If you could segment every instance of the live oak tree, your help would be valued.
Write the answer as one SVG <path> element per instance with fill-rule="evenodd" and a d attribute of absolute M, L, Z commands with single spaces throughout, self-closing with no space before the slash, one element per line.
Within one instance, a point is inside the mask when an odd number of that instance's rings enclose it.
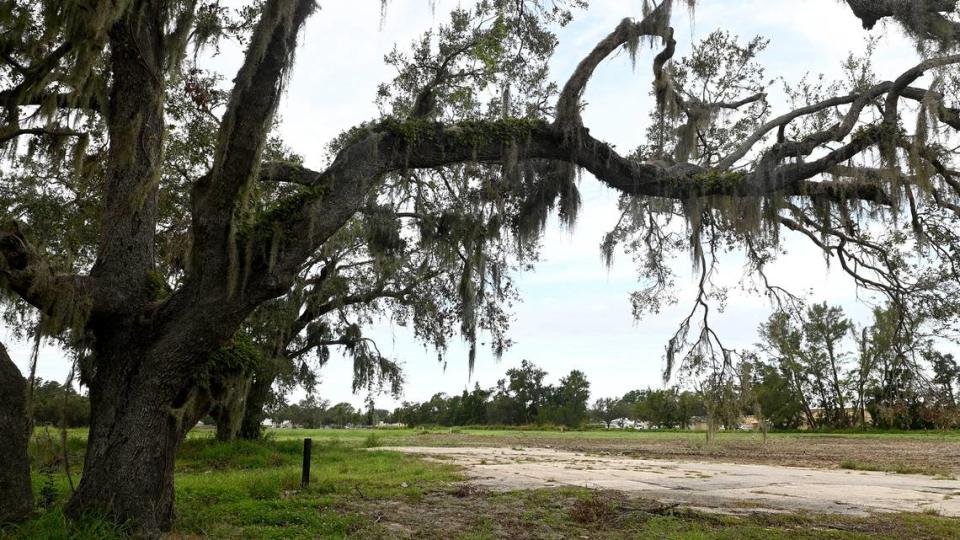
<path fill-rule="evenodd" d="M 398 365 L 382 356 L 375 342 L 364 336 L 363 328 L 380 316 L 411 327 L 419 340 L 438 352 L 441 359 L 454 330 L 470 344 L 471 369 L 481 331 L 498 357 L 508 346 L 506 308 L 515 298 L 510 272 L 536 258 L 536 242 L 527 231 L 540 226 L 550 197 L 539 191 L 501 185 L 492 193 L 488 168 L 460 166 L 441 171 L 408 171 L 395 179 L 387 179 L 376 197 L 306 262 L 291 292 L 258 308 L 241 330 L 259 346 L 261 358 L 249 370 L 230 367 L 212 372 L 200 386 L 192 417 L 201 418 L 209 410 L 217 420 L 218 438 L 258 438 L 265 405 L 296 383 L 311 389 L 316 378 L 315 369 L 329 361 L 332 347 L 341 347 L 354 361 L 354 392 L 363 388 L 374 391 L 385 385 L 396 393 L 402 377 Z M 432 109 L 416 113 L 440 117 L 503 117 L 505 107 L 525 107 L 543 88 L 544 63 L 553 45 L 552 37 L 529 20 L 522 39 L 506 40 L 498 34 L 518 24 L 517 15 L 506 11 L 500 24 L 483 24 L 491 5 L 473 12 L 454 10 L 449 23 L 415 41 L 409 54 L 396 49 L 386 59 L 399 73 L 391 84 L 380 87 L 378 101 L 386 116 L 407 117 L 424 105 L 426 87 L 432 93 L 458 92 L 455 98 L 433 99 Z M 494 79 L 520 97 L 516 106 L 503 100 L 503 91 L 497 93 L 493 103 L 478 99 Z M 486 46 L 492 40 L 506 46 L 494 63 Z M 329 145 L 334 155 L 350 137 L 349 131 Z M 198 115 L 204 124 L 198 131 L 211 131 L 208 115 Z M 467 79 L 459 65 L 474 64 Z"/>
<path fill-rule="evenodd" d="M 124 0 L 106 3 L 9 0 L 0 6 L 3 127 L 5 224 L 0 235 L 0 274 L 5 289 L 39 313 L 39 329 L 85 351 L 80 373 L 91 394 L 92 419 L 82 480 L 66 509 L 71 516 L 93 509 L 134 523 L 145 536 L 169 528 L 174 514 L 173 457 L 198 391 L 198 380 L 238 338 L 259 308 L 293 293 L 326 266 L 321 256 L 350 224 L 386 205 L 386 220 L 424 213 L 420 236 L 452 231 L 469 240 L 471 227 L 498 232 L 509 222 L 518 246 L 535 239 L 551 206 L 568 221 L 576 217 L 576 173 L 584 170 L 623 194 L 629 230 L 620 235 L 642 252 L 655 279 L 665 278 L 663 261 L 672 250 L 690 247 L 701 276 L 697 306 L 671 342 L 668 360 L 688 349 L 687 359 L 712 358 L 718 339 L 709 327 L 710 282 L 720 247 L 745 246 L 758 276 L 778 249 L 778 229 L 785 228 L 804 234 L 864 287 L 891 298 L 902 321 L 925 309 L 950 317 L 953 268 L 933 270 L 932 260 L 952 262 L 960 195 L 950 151 L 943 144 L 960 125 L 956 101 L 956 3 L 949 0 L 846 2 L 867 27 L 888 19 L 912 33 L 925 57 L 917 66 L 882 83 L 865 74 L 856 83 L 770 119 L 753 108 L 764 96 L 695 92 L 671 61 L 677 46 L 670 23 L 672 2 L 648 3 L 641 19 L 625 19 L 586 56 L 556 93 L 543 66 L 555 42 L 546 25 L 568 19 L 563 5 L 529 0 L 486 0 L 452 22 L 463 43 L 435 54 L 430 44 L 420 50 L 429 57 L 396 84 L 416 99 L 344 134 L 325 170 L 313 171 L 286 157 L 271 139 L 274 117 L 303 23 L 317 8 L 312 0 L 266 0 L 227 18 L 219 4 L 185 0 Z M 586 85 L 602 61 L 622 49 L 635 59 L 644 43 L 658 49 L 653 62 L 654 89 L 664 130 L 685 144 L 626 156 L 593 136 L 580 117 Z M 166 105 L 172 88 L 193 84 L 191 59 L 195 46 L 215 46 L 224 34 L 245 40 L 245 59 L 222 103 L 208 142 L 176 181 L 167 173 L 177 152 Z M 485 267 L 487 241 L 471 240 L 446 251 L 461 262 L 456 316 L 469 342 L 475 342 L 475 300 L 497 272 Z M 453 178 L 470 196 L 438 214 L 416 206 Z M 212 88 L 184 86 L 202 112 Z M 686 343 L 695 312 L 703 315 L 700 337 Z M 915 127 L 905 128 L 906 107 L 920 107 Z M 876 239 L 868 224 L 887 222 L 889 235 Z M 680 236 L 666 224 L 671 218 L 687 225 Z M 725 115 L 747 115 L 747 122 L 725 123 Z M 693 75 L 723 86 L 708 70 Z M 934 80 L 923 87 L 913 86 L 928 71 Z M 911 266 L 916 246 L 926 258 Z M 655 306 L 648 293 L 637 306 Z"/>
<path fill-rule="evenodd" d="M 249 371 L 258 364 L 297 359 L 314 350 L 321 365 L 329 356 L 328 346 L 343 346 L 355 357 L 355 384 L 383 380 L 395 386 L 398 372 L 360 332 L 359 323 L 383 307 L 371 305 L 382 299 L 396 303 L 390 307 L 397 320 L 411 321 L 419 337 L 442 351 L 454 324 L 475 348 L 478 329 L 489 333 L 495 353 L 508 345 L 503 335 L 506 318 L 498 304 L 513 297 L 504 253 L 524 259 L 536 247 L 530 242 L 513 246 L 508 238 L 498 238 L 511 224 L 502 216 L 523 214 L 504 196 L 494 201 L 488 187 L 471 184 L 482 171 L 478 167 L 449 168 L 442 179 L 444 195 L 416 192 L 416 204 L 403 205 L 412 191 L 440 178 L 418 178 L 413 172 L 385 180 L 381 192 L 397 194 L 385 204 L 377 194 L 357 201 L 359 219 L 352 219 L 318 247 L 298 268 L 298 274 L 281 300 L 263 303 L 228 340 L 197 363 L 189 382 L 178 395 L 179 435 L 208 411 L 235 428 L 236 415 L 230 411 L 246 392 L 248 397 L 260 397 L 273 381 L 272 366 L 258 370 L 252 382 Z M 156 268 L 149 278 L 154 300 L 168 300 L 183 285 L 192 250 L 190 199 L 191 181 L 204 176 L 217 150 L 217 136 L 224 119 L 217 116 L 230 94 L 217 89 L 216 79 L 187 63 L 172 74 L 170 88 L 166 92 L 166 152 L 160 173 Z M 77 268 L 93 264 L 96 242 L 91 240 L 89 221 L 100 221 L 97 212 L 63 213 L 71 207 L 97 208 L 98 190 L 83 191 L 103 174 L 92 157 L 86 169 L 63 167 L 58 157 L 83 154 L 95 133 L 55 133 L 58 136 L 11 159 L 16 168 L 8 177 L 10 208 L 18 208 L 47 243 L 49 257 L 61 257 Z M 488 86 L 491 75 L 510 78 L 518 96 L 526 97 L 525 83 L 536 93 L 544 78 L 521 71 L 542 69 L 552 36 L 538 29 L 540 18 L 530 19 L 522 31 L 503 36 L 506 23 L 475 27 L 467 24 L 496 9 L 485 5 L 474 14 L 455 12 L 453 28 L 444 33 L 437 67 L 482 53 L 487 74 L 475 68 L 465 83 L 463 75 L 451 71 L 449 82 L 438 78 L 429 87 L 446 93 L 455 84 L 463 98 L 470 86 Z M 251 214 L 281 210 L 285 175 L 297 166 L 297 160 L 268 135 L 263 148 L 262 160 L 273 161 L 261 171 L 262 182 L 244 196 Z M 418 73 L 436 70 L 435 77 L 447 75 L 429 64 L 435 59 L 422 56 L 402 67 L 401 77 L 385 109 L 408 118 L 414 106 L 423 108 Z M 216 5 L 203 6 L 196 14 L 195 35 L 213 38 L 211 26 L 242 39 L 254 11 L 244 10 L 232 21 Z M 512 49 L 492 53 L 485 48 L 515 40 L 528 48 L 522 68 L 509 68 L 519 60 L 498 58 Z M 400 218 L 414 222 L 419 241 L 409 249 L 397 222 Z M 479 116 L 484 104 L 474 99 L 456 105 L 459 114 Z M 39 322 L 49 334 L 70 329 L 59 319 L 48 315 Z M 15 193 L 46 181 L 65 187 L 52 195 L 46 189 Z M 73 332 L 73 345 L 85 349 L 92 337 L 87 332 Z M 450 106 L 450 102 L 419 113 L 437 115 Z M 309 370 L 298 369 L 298 382 L 311 379 Z M 83 146 L 69 148 L 66 137 L 77 137 Z M 331 146 L 338 152 L 350 134 Z M 82 367 L 85 376 L 91 375 L 90 363 Z M 275 352 L 280 358 L 257 358 Z M 539 201 L 525 205 L 535 211 Z M 100 105 L 89 107 L 100 115 Z"/>

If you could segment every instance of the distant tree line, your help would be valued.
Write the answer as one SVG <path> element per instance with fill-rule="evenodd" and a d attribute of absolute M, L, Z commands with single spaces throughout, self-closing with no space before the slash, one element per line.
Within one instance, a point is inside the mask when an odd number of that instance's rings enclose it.
<path fill-rule="evenodd" d="M 562 425 L 574 427 L 589 421 L 613 428 L 617 419 L 643 423 L 644 427 L 660 429 L 703 427 L 711 429 L 740 427 L 750 415 L 753 427 L 765 429 L 947 429 L 960 427 L 960 366 L 953 355 L 937 350 L 938 340 L 923 335 L 894 309 L 876 307 L 869 325 L 857 328 L 840 308 L 822 303 L 789 312 L 774 312 L 759 328 L 761 343 L 716 371 L 691 378 L 690 388 L 638 389 L 619 397 L 596 399 L 588 409 L 589 385 L 581 371 L 573 371 L 556 386 L 543 385 L 546 372 L 525 361 L 489 390 L 478 387 L 454 396 L 439 393 L 424 403 L 403 403 L 388 419 L 410 425 Z"/>
<path fill-rule="evenodd" d="M 485 389 L 476 384 L 471 392 L 465 389 L 460 395 L 449 396 L 440 392 L 424 403 L 405 402 L 389 416 L 390 421 L 413 426 L 435 425 L 444 426 L 489 425 L 554 425 L 570 427 L 580 427 L 588 421 L 589 382 L 583 372 L 575 369 L 560 379 L 558 384 L 554 385 L 544 383 L 547 373 L 525 359 L 520 367 L 507 370 L 505 378 L 499 380 L 495 387 Z"/>
<path fill-rule="evenodd" d="M 806 425 L 812 428 L 843 428 L 871 426 L 886 429 L 934 429 L 960 426 L 960 406 L 957 391 L 960 386 L 960 368 L 954 356 L 937 350 L 938 343 L 931 336 L 922 336 L 914 326 L 916 322 L 904 318 L 895 309 L 875 308 L 871 325 L 858 328 L 847 318 L 842 308 L 823 303 L 814 305 L 798 314 L 775 313 L 759 328 L 762 342 L 752 361 L 745 360 L 740 379 L 753 398 L 745 400 L 745 406 L 769 420 L 775 427 L 790 428 Z"/>
<path fill-rule="evenodd" d="M 758 426 L 779 429 L 838 429 L 861 428 L 896 429 L 947 429 L 960 427 L 960 366 L 953 355 L 936 350 L 937 342 L 930 337 L 922 338 L 892 309 L 876 308 L 870 325 L 857 329 L 840 308 L 820 303 L 794 313 L 776 312 L 760 327 L 761 342 L 755 350 L 745 352 L 739 361 L 698 379 L 694 391 L 674 388 L 630 392 L 619 398 L 602 398 L 595 401 L 589 412 L 594 420 L 609 426 L 617 419 L 643 422 L 652 428 L 688 428 L 695 418 L 718 427 L 738 427 L 746 415 L 754 416 Z"/>
<path fill-rule="evenodd" d="M 306 428 L 362 426 L 376 425 L 379 421 L 384 420 L 388 417 L 389 411 L 375 408 L 372 398 L 368 398 L 364 408 L 357 408 L 347 402 L 342 402 L 331 406 L 328 400 L 319 399 L 314 396 L 308 396 L 295 404 L 283 404 L 267 414 L 274 425 L 290 425 Z"/>
<path fill-rule="evenodd" d="M 900 429 L 943 429 L 960 427 L 960 367 L 954 355 L 938 351 L 932 338 L 903 341 L 903 323 L 893 310 L 876 308 L 870 325 L 858 329 L 839 307 L 817 304 L 797 313 L 775 312 L 760 326 L 760 342 L 755 350 L 746 352 L 736 366 L 727 366 L 725 377 L 703 377 L 691 387 L 635 390 L 618 397 L 597 398 L 589 407 L 590 385 L 583 371 L 573 370 L 554 385 L 544 383 L 547 372 L 525 359 L 518 368 L 509 369 L 494 387 L 466 389 L 458 395 L 437 394 L 423 403 L 405 402 L 392 412 L 375 407 L 372 397 L 359 409 L 346 402 L 334 404 L 311 395 L 292 405 L 280 399 L 265 412 L 274 424 L 306 427 L 376 425 L 379 421 L 417 426 L 518 425 L 552 425 L 578 427 L 590 422 L 614 428 L 616 419 L 640 422 L 647 428 L 666 429 L 700 427 L 701 421 L 734 429 L 748 414 L 772 429 L 836 429 L 859 428 Z M 88 397 L 55 381 L 37 379 L 31 395 L 35 424 L 77 427 L 89 425 L 90 405 Z"/>
<path fill-rule="evenodd" d="M 938 342 L 931 337 L 920 337 L 893 309 L 876 308 L 870 324 L 857 329 L 841 308 L 821 303 L 793 312 L 775 312 L 759 328 L 761 342 L 715 372 L 692 377 L 688 388 L 675 387 L 631 391 L 620 397 L 599 398 L 589 407 L 590 385 L 582 371 L 573 370 L 555 385 L 545 384 L 546 372 L 525 359 L 520 367 L 509 369 L 493 388 L 464 389 L 459 395 L 436 394 L 425 402 L 405 402 L 392 412 L 375 409 L 370 398 L 365 409 L 356 409 L 346 402 L 335 405 L 309 398 L 295 405 L 283 405 L 271 413 L 272 420 L 306 427 L 358 425 L 372 425 L 379 421 L 417 426 L 524 425 L 580 427 L 590 422 L 610 428 L 637 422 L 650 429 L 738 428 L 749 415 L 752 427 L 767 429 L 947 429 L 960 427 L 960 366 L 953 355 L 937 350 Z"/>
<path fill-rule="evenodd" d="M 45 425 L 56 426 L 64 425 L 69 428 L 88 426 L 90 417 L 90 402 L 88 396 L 80 393 L 72 386 L 66 386 L 56 381 L 37 378 L 30 392 L 30 407 L 33 413 L 34 425 L 41 426 Z"/>
<path fill-rule="evenodd" d="M 664 389 L 631 390 L 622 397 L 604 398 L 597 399 L 589 411 L 590 417 L 594 422 L 601 423 L 606 427 L 622 427 L 614 422 L 625 420 L 644 423 L 647 427 L 655 429 L 687 429 L 692 427 L 693 420 L 706 416 L 706 408 L 702 394 L 698 392 L 673 387 Z M 729 425 L 733 425 L 737 419 L 732 417 Z"/>

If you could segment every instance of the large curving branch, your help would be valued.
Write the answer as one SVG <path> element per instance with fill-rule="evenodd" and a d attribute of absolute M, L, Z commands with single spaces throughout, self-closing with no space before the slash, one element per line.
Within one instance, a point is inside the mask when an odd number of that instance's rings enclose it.
<path fill-rule="evenodd" d="M 230 265 L 237 266 L 236 254 L 224 254 L 224 248 L 232 244 L 236 221 L 243 205 L 244 191 L 257 176 L 260 159 L 283 89 L 284 80 L 291 67 L 298 34 L 304 22 L 316 7 L 315 0 L 270 0 L 263 8 L 263 13 L 248 47 L 243 64 L 239 71 L 222 121 L 211 170 L 193 188 L 193 274 L 202 288 L 222 283 L 222 277 L 231 272 Z"/>
<path fill-rule="evenodd" d="M 627 195 L 683 200 L 714 196 L 750 198 L 772 195 L 839 201 L 854 200 L 891 204 L 880 182 L 867 180 L 822 181 L 816 178 L 883 142 L 884 124 L 863 126 L 851 136 L 866 105 L 896 90 L 900 97 L 923 101 L 930 92 L 908 86 L 924 70 L 960 62 L 960 56 L 928 60 L 902 75 L 897 81 L 878 84 L 863 92 L 834 98 L 790 112 L 762 126 L 714 170 L 687 163 L 640 162 L 620 156 L 611 146 L 593 137 L 580 119 L 580 99 L 594 71 L 609 54 L 643 35 L 663 37 L 667 46 L 655 61 L 655 71 L 662 71 L 674 48 L 670 27 L 665 27 L 657 9 L 642 21 L 625 20 L 581 61 L 559 96 L 555 121 L 510 119 L 443 124 L 415 118 L 407 121 L 388 120 L 358 131 L 325 171 L 312 171 L 291 163 L 266 164 L 261 179 L 299 184 L 305 188 L 302 194 L 278 204 L 278 210 L 264 217 L 247 240 L 251 250 L 246 255 L 259 270 L 256 288 L 276 294 L 292 279 L 303 260 L 353 216 L 385 175 L 410 169 L 431 169 L 463 163 L 497 163 L 534 160 L 568 163 L 590 172 L 601 182 Z M 800 117 L 833 107 L 853 104 L 840 124 L 799 141 L 782 141 L 764 153 L 764 158 L 754 169 L 740 172 L 726 172 L 770 132 Z M 940 104 L 936 113 L 952 126 L 958 112 Z M 734 107 L 763 97 L 751 96 L 738 103 L 722 104 Z M 821 150 L 816 160 L 801 159 Z M 832 149 L 823 146 L 831 142 L 844 143 Z"/>
<path fill-rule="evenodd" d="M 944 16 L 957 11 L 957 0 L 846 0 L 846 2 L 865 29 L 872 29 L 882 19 L 893 18 L 918 37 L 940 41 L 960 41 L 960 24 Z"/>
<path fill-rule="evenodd" d="M 675 45 L 672 36 L 672 29 L 667 28 L 669 13 L 666 7 L 669 2 L 662 2 L 659 7 L 639 22 L 629 18 L 623 20 L 614 31 L 601 41 L 594 48 L 579 64 L 564 86 L 557 100 L 556 121 L 558 125 L 578 126 L 582 124 L 580 117 L 580 103 L 587 85 L 600 63 L 619 48 L 637 40 L 642 36 L 662 36 L 667 43 Z M 662 69 L 665 60 L 659 64 Z M 669 47 L 671 57 L 673 48 Z"/>
<path fill-rule="evenodd" d="M 77 310 L 81 311 L 89 306 L 90 294 L 86 277 L 69 274 L 58 274 L 51 269 L 46 259 L 28 240 L 16 222 L 9 221 L 0 226 L 0 288 L 8 289 L 49 317 L 66 324 L 72 321 L 63 320 L 67 310 L 78 316 L 83 316 Z"/>
<path fill-rule="evenodd" d="M 310 171 L 292 164 L 275 164 L 267 167 L 272 181 L 282 180 L 280 173 L 284 170 L 290 180 L 308 188 L 304 193 L 280 204 L 277 212 L 268 214 L 254 230 L 265 236 L 255 242 L 258 252 L 250 255 L 258 260 L 264 276 L 271 275 L 277 279 L 273 283 L 256 282 L 256 290 L 279 289 L 295 275 L 300 263 L 357 212 L 370 191 L 386 174 L 413 169 L 431 169 L 462 163 L 499 163 L 509 160 L 546 160 L 573 164 L 590 172 L 601 182 L 625 194 L 681 200 L 710 196 L 755 197 L 776 193 L 784 195 L 843 200 L 856 199 L 884 203 L 887 197 L 878 183 L 861 181 L 843 182 L 816 181 L 812 179 L 872 146 L 875 142 L 866 137 L 857 139 L 812 162 L 786 165 L 744 174 L 717 175 L 705 168 L 689 164 L 667 166 L 630 160 L 620 155 L 609 145 L 592 137 L 586 128 L 571 129 L 539 121 L 501 120 L 447 125 L 425 121 L 387 122 L 370 128 L 354 142 L 346 147 L 330 167 L 322 172 Z"/>

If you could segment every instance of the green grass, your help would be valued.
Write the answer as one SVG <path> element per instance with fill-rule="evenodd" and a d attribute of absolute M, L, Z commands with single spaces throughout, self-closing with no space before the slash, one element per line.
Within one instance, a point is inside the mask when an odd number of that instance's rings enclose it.
<path fill-rule="evenodd" d="M 868 462 L 851 459 L 846 459 L 841 462 L 839 466 L 842 469 L 862 471 L 888 472 L 899 474 L 916 474 L 932 476 L 945 479 L 954 479 L 948 470 L 939 467 L 929 466 L 917 466 L 900 463 L 882 463 Z"/>
<path fill-rule="evenodd" d="M 357 499 L 372 502 L 385 500 L 420 501 L 425 492 L 461 480 L 456 468 L 450 465 L 431 463 L 395 452 L 364 451 L 332 441 L 314 446 L 309 488 L 300 489 L 302 442 L 295 440 L 219 443 L 209 439 L 195 438 L 185 442 L 179 451 L 176 467 L 177 520 L 175 532 L 190 535 L 204 535 L 216 538 L 238 537 L 251 538 L 303 538 L 360 536 L 370 523 L 362 516 L 342 509 L 343 502 Z M 0 529 L 0 538 L 122 538 L 127 531 L 92 517 L 76 524 L 68 523 L 60 511 L 69 491 L 64 475 L 38 471 L 34 475 L 34 487 L 40 500 L 42 488 L 56 493 L 48 509 L 42 509 L 38 517 L 17 528 Z"/>
<path fill-rule="evenodd" d="M 260 442 L 218 443 L 202 430 L 189 438 L 180 448 L 176 465 L 177 518 L 174 537 L 247 538 L 578 538 L 673 538 L 678 539 L 741 538 L 960 538 L 960 521 L 932 514 L 884 514 L 862 519 L 830 516 L 752 514 L 740 516 L 717 515 L 665 508 L 655 501 L 632 499 L 619 494 L 567 488 L 496 493 L 464 488 L 459 468 L 377 448 L 431 439 L 414 430 L 279 430 Z M 35 462 L 34 487 L 41 505 L 35 518 L 15 528 L 0 528 L 0 539 L 43 538 L 77 540 L 126 537 L 130 531 L 92 516 L 75 523 L 65 520 L 61 508 L 70 491 L 56 456 L 60 448 L 40 433 L 30 449 Z M 532 437 L 652 437 L 703 436 L 672 432 L 529 432 Z M 311 481 L 308 489 L 300 489 L 302 437 L 314 438 Z M 67 448 L 76 481 L 82 461 L 85 430 L 71 430 Z M 470 435 L 517 438 L 517 432 L 463 429 L 453 434 L 448 430 L 431 430 L 426 434 Z M 729 433 L 720 437 L 748 437 L 753 434 Z"/>
<path fill-rule="evenodd" d="M 418 501 L 425 491 L 460 479 L 455 467 L 430 463 L 393 452 L 363 451 L 333 442 L 314 446 L 310 487 L 301 490 L 300 441 L 289 440 L 261 443 L 240 442 L 227 444 L 198 440 L 186 441 L 178 459 L 177 472 L 191 472 L 178 475 L 177 490 L 179 515 L 177 530 L 184 533 L 205 534 L 214 537 L 304 538 L 348 536 L 363 531 L 368 523 L 361 515 L 337 510 L 344 502 L 356 499 L 376 501 L 388 499 Z"/>

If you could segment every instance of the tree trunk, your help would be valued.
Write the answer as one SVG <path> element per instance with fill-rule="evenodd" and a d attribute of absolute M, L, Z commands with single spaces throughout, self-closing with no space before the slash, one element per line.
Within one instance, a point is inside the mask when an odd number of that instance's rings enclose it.
<path fill-rule="evenodd" d="M 176 354 L 183 348 L 156 341 L 148 347 L 136 341 L 136 330 L 116 329 L 111 335 L 98 337 L 95 353 L 97 361 L 95 374 L 90 380 L 91 420 L 82 479 L 66 508 L 66 513 L 73 518 L 89 511 L 107 515 L 119 523 L 130 522 L 136 525 L 138 536 L 155 537 L 170 529 L 174 516 L 174 486 L 173 479 L 175 452 L 182 438 L 185 417 L 192 408 L 189 376 L 176 373 Z"/>
<path fill-rule="evenodd" d="M 33 509 L 33 497 L 28 450 L 31 423 L 26 414 L 26 382 L 8 355 L 6 349 L 0 343 L 0 435 L 0 495 L 0 524 L 19 521 L 29 516 Z"/>
<path fill-rule="evenodd" d="M 248 392 L 245 409 L 238 434 L 240 438 L 248 440 L 258 440 L 263 437 L 263 422 L 265 418 L 265 410 L 271 396 L 271 392 L 274 379 L 274 371 L 267 367 L 263 367 L 256 373 Z"/>
<path fill-rule="evenodd" d="M 210 413 L 216 422 L 216 439 L 223 442 L 232 441 L 238 436 L 247 406 L 247 398 L 251 387 L 252 377 L 244 372 L 233 372 L 211 381 L 210 385 L 213 402 Z"/>
<path fill-rule="evenodd" d="M 835 349 L 832 343 L 828 343 L 827 349 L 831 367 L 832 381 L 833 389 L 836 394 L 839 411 L 837 419 L 840 423 L 840 427 L 850 427 L 850 419 L 847 413 L 846 404 L 843 393 L 843 387 L 840 382 Z"/>
<path fill-rule="evenodd" d="M 174 512 L 173 476 L 175 451 L 181 439 L 183 408 L 189 395 L 187 382 L 195 355 L 213 350 L 217 343 L 191 342 L 184 335 L 193 330 L 183 324 L 174 331 L 161 327 L 170 321 L 152 311 L 156 294 L 154 283 L 158 202 L 166 121 L 164 111 L 164 64 L 167 60 L 165 2 L 137 2 L 110 29 L 110 72 L 112 77 L 107 118 L 110 138 L 97 260 L 90 271 L 94 298 L 86 328 L 95 336 L 93 371 L 84 375 L 90 389 L 91 419 L 82 479 L 65 510 L 71 518 L 90 511 L 105 514 L 121 523 L 133 522 L 140 536 L 155 537 L 171 526 Z"/>
<path fill-rule="evenodd" d="M 195 387 L 190 393 L 183 408 L 180 439 L 183 441 L 191 430 L 204 418 L 209 415 L 212 405 L 210 393 L 206 388 Z"/>

